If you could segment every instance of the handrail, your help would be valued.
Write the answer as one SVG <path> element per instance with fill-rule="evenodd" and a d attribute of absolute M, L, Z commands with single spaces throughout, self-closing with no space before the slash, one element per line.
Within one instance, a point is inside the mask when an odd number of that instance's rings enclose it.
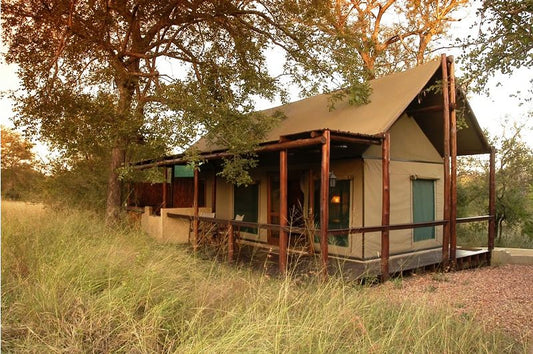
<path fill-rule="evenodd" d="M 385 230 L 398 230 L 413 229 L 423 227 L 447 225 L 448 220 L 436 220 L 436 221 L 412 223 L 372 226 L 337 229 L 332 229 L 328 230 L 328 235 L 351 234 L 356 234 L 374 232 L 379 232 Z M 236 227 L 246 227 L 279 231 L 283 230 L 289 232 L 303 233 L 308 232 L 315 234 L 319 232 L 319 229 L 310 229 L 299 227 L 293 227 L 289 226 L 283 227 L 277 224 L 266 224 L 254 222 L 223 219 L 199 216 L 198 219 L 200 221 L 227 225 L 230 224 Z M 457 223 L 464 223 L 486 221 L 495 217 L 488 215 L 482 215 L 484 216 L 479 216 L 459 218 L 455 219 Z M 171 213 L 167 213 L 167 217 L 187 219 L 191 221 L 194 217 L 190 215 Z"/>

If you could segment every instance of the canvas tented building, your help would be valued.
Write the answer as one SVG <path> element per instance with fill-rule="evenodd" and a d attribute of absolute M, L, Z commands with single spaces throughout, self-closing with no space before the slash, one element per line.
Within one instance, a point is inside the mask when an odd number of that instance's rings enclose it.
<path fill-rule="evenodd" d="M 195 246 L 201 241 L 204 223 L 211 223 L 224 231 L 229 258 L 232 259 L 236 243 L 272 248 L 278 253 L 281 272 L 286 269 L 289 252 L 303 251 L 319 255 L 325 272 L 329 259 L 336 258 L 362 265 L 385 277 L 401 268 L 432 264 L 456 264 L 460 258 L 475 256 L 477 260 L 489 261 L 494 235 L 494 151 L 488 144 L 465 97 L 455 86 L 452 60 L 443 56 L 441 60 L 432 61 L 410 70 L 370 81 L 372 91 L 369 104 L 354 106 L 342 101 L 330 109 L 329 94 L 319 95 L 271 109 L 265 113 L 282 112 L 286 118 L 270 131 L 258 149 L 259 166 L 251 172 L 254 183 L 248 186 L 235 186 L 216 176 L 221 168 L 221 158 L 229 155 L 223 148 L 210 146 L 204 138 L 196 144 L 207 162 L 186 177 L 176 177 L 176 168 L 187 163 L 182 155 L 137 163 L 136 168 L 165 167 L 168 182 L 156 187 L 161 189 L 160 207 L 160 215 L 152 215 L 150 207 L 142 216 L 143 228 L 163 241 L 190 242 Z M 456 156 L 473 154 L 491 154 L 491 203 L 488 215 L 456 219 Z M 488 250 L 475 252 L 457 249 L 455 224 L 463 222 L 488 222 Z M 178 205 L 175 201 L 189 198 L 191 203 Z M 189 183 L 190 188 L 183 188 L 183 183 Z"/>

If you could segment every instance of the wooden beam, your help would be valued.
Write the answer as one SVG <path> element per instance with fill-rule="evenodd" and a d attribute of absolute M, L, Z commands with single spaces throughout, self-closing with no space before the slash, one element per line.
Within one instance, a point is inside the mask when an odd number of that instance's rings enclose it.
<path fill-rule="evenodd" d="M 496 219 L 496 196 L 495 173 L 495 151 L 494 147 L 491 147 L 489 167 L 489 216 L 491 217 L 489 221 L 488 232 L 488 243 L 489 257 L 488 261 L 490 266 L 491 257 L 494 247 L 495 233 Z"/>
<path fill-rule="evenodd" d="M 444 53 L 441 57 L 443 107 L 443 134 L 444 136 L 443 141 L 444 187 L 444 204 L 443 219 L 449 222 L 443 226 L 442 262 L 445 266 L 448 265 L 449 259 L 450 228 L 449 224 L 450 218 L 450 137 L 449 100 L 448 72 L 446 55 Z"/>
<path fill-rule="evenodd" d="M 329 212 L 329 183 L 330 161 L 330 153 L 331 143 L 329 130 L 324 130 L 323 135 L 326 141 L 322 146 L 321 173 L 320 204 L 320 243 L 322 270 L 323 279 L 327 279 L 328 273 L 328 234 Z"/>
<path fill-rule="evenodd" d="M 331 134 L 331 141 L 347 143 L 354 144 L 373 144 L 377 145 L 381 143 L 381 139 L 375 138 L 367 138 L 369 139 L 363 138 L 345 136 L 341 136 L 333 134 Z"/>
<path fill-rule="evenodd" d="M 390 133 L 386 133 L 382 143 L 382 226 L 389 226 L 390 222 Z M 388 280 L 389 276 L 389 251 L 390 249 L 389 228 L 384 228 L 381 233 L 381 273 L 382 281 Z"/>
<path fill-rule="evenodd" d="M 448 57 L 449 68 L 448 72 L 449 78 L 449 95 L 450 113 L 449 117 L 450 121 L 449 125 L 450 125 L 450 177 L 450 221 L 449 225 L 450 241 L 450 258 L 452 268 L 455 268 L 456 261 L 457 239 L 456 223 L 457 215 L 457 122 L 455 106 L 456 108 L 456 93 L 454 67 L 454 61 L 452 56 Z"/>
<path fill-rule="evenodd" d="M 198 236 L 199 222 L 198 215 L 199 217 L 198 198 L 198 186 L 199 182 L 198 169 L 196 166 L 194 169 L 194 181 L 193 204 L 193 250 L 196 251 L 198 247 Z"/>
<path fill-rule="evenodd" d="M 258 153 L 279 151 L 288 149 L 299 148 L 315 145 L 323 144 L 325 143 L 323 135 L 318 137 L 301 139 L 290 141 L 279 142 L 261 146 L 254 150 L 254 151 Z M 135 165 L 131 166 L 135 169 L 143 169 L 173 164 L 186 163 L 188 160 L 184 157 L 180 157 L 178 158 L 159 161 L 147 164 Z M 207 160 L 224 158 L 233 156 L 233 154 L 226 152 L 201 154 L 200 157 Z"/>
<path fill-rule="evenodd" d="M 406 113 L 409 114 L 423 113 L 436 112 L 442 111 L 444 105 L 438 104 L 435 105 L 426 106 L 412 109 L 410 109 L 406 110 Z"/>
<path fill-rule="evenodd" d="M 287 231 L 283 227 L 287 226 L 288 222 L 287 216 L 288 181 L 287 152 L 287 150 L 281 150 L 280 153 L 280 224 L 282 228 L 279 235 L 279 269 L 282 274 L 286 274 L 287 268 L 287 244 L 288 238 Z"/>

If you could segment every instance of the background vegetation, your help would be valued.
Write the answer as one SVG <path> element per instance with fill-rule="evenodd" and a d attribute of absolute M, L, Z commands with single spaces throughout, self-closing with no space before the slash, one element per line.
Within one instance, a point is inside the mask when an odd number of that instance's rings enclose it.
<path fill-rule="evenodd" d="M 414 306 L 407 303 L 392 304 L 381 296 L 372 295 L 371 290 L 336 278 L 321 284 L 313 278 L 303 282 L 291 277 L 279 281 L 245 267 L 241 269 L 195 257 L 186 248 L 158 244 L 137 230 L 128 226 L 112 231 L 102 223 L 102 218 L 88 211 L 57 211 L 39 206 L 5 201 L 2 205 L 2 350 L 8 352 L 228 352 L 466 352 L 526 352 L 528 343 L 520 343 L 478 323 L 474 316 L 454 316 L 451 311 Z"/>

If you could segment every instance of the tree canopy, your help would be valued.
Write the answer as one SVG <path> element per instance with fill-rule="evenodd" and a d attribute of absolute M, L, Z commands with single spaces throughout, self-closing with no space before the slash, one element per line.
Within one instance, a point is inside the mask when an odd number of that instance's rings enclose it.
<path fill-rule="evenodd" d="M 346 39 L 355 50 L 362 61 L 368 77 L 372 78 L 422 64 L 431 53 L 433 42 L 444 37 L 450 24 L 457 20 L 457 11 L 468 4 L 469 0 L 372 0 L 368 1 L 352 0 L 332 0 L 326 16 L 317 18 L 321 27 Z"/>
<path fill-rule="evenodd" d="M 479 19 L 475 26 L 478 31 L 476 35 L 460 40 L 467 53 L 463 58 L 463 63 L 467 72 L 473 88 L 481 92 L 489 79 L 496 73 L 511 74 L 514 69 L 522 67 L 533 67 L 533 0 L 484 0 L 478 12 Z"/>
<path fill-rule="evenodd" d="M 248 114 L 253 111 L 252 97 L 272 98 L 279 93 L 283 95 L 285 82 L 279 78 L 289 78 L 303 87 L 307 93 L 343 85 L 365 89 L 361 79 L 360 65 L 352 50 L 340 37 L 310 25 L 308 19 L 321 14 L 328 3 L 323 1 L 240 1 L 228 0 L 206 1 L 124 1 L 8 0 L 3 3 L 3 38 L 9 46 L 7 61 L 17 63 L 24 91 L 14 95 L 17 103 L 15 122 L 31 134 L 37 134 L 70 156 L 97 154 L 110 156 L 107 204 L 108 218 L 115 219 L 120 203 L 120 185 L 117 170 L 125 160 L 167 152 L 170 146 L 187 146 L 196 137 L 206 131 L 214 143 L 221 141 L 232 151 L 239 152 L 252 149 L 265 131 L 254 127 L 259 120 L 267 128 L 270 120 Z M 286 54 L 277 78 L 269 72 L 265 51 L 276 46 Z M 231 129 L 248 132 L 245 140 L 238 134 L 226 134 Z"/>

